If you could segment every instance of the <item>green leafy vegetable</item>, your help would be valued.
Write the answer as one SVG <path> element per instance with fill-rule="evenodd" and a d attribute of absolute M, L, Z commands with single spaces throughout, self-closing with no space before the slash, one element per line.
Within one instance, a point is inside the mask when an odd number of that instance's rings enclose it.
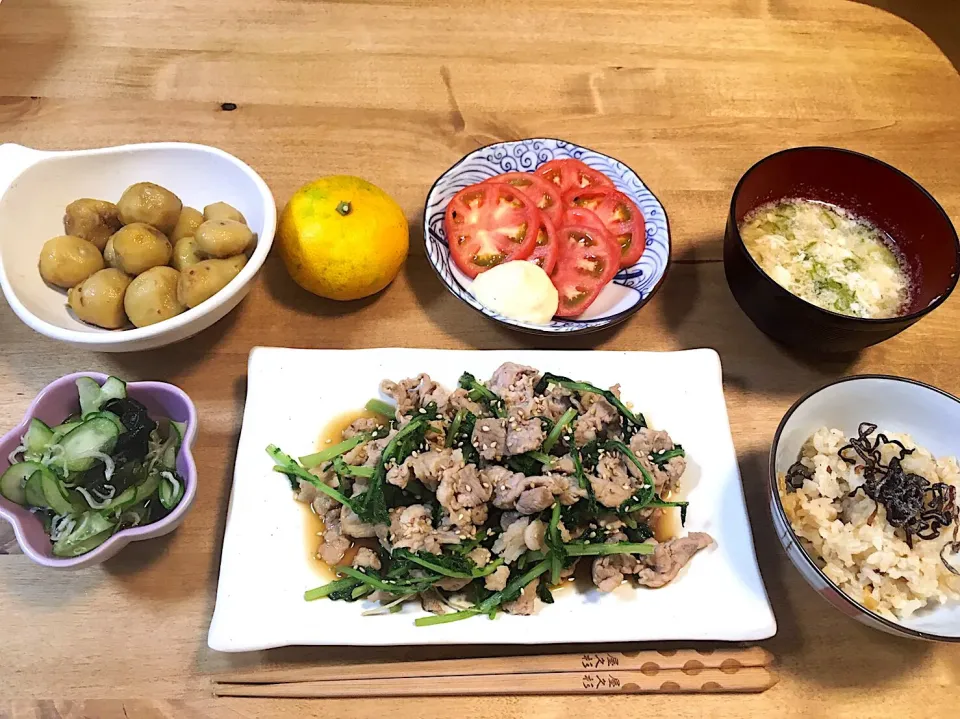
<path fill-rule="evenodd" d="M 573 421 L 577 414 L 576 409 L 569 408 L 560 418 L 553 427 L 548 435 L 545 439 L 542 445 L 542 452 L 549 453 L 561 436 L 569 424 Z"/>
<path fill-rule="evenodd" d="M 612 391 L 599 388 L 591 384 L 583 382 L 577 382 L 568 378 L 550 373 L 544 373 L 534 390 L 539 394 L 546 392 L 548 385 L 553 384 L 563 387 L 569 390 L 580 392 L 590 392 L 604 397 L 609 403 L 615 407 L 623 420 L 625 432 L 630 436 L 638 430 L 647 426 L 645 419 L 642 414 L 632 412 Z"/>
<path fill-rule="evenodd" d="M 269 445 L 266 450 L 268 454 L 275 462 L 274 471 L 287 475 L 292 488 L 296 490 L 299 486 L 297 480 L 304 480 L 332 498 L 338 502 L 354 509 L 352 501 L 335 489 L 327 485 L 316 476 L 309 472 L 290 456 L 286 454 L 276 445 Z"/>
<path fill-rule="evenodd" d="M 365 408 L 368 411 L 373 412 L 387 418 L 394 418 L 396 411 L 396 407 L 395 406 L 377 398 L 373 398 L 366 403 Z"/>
<path fill-rule="evenodd" d="M 464 372 L 459 379 L 458 386 L 466 390 L 470 399 L 486 407 L 495 417 L 502 418 L 507 416 L 506 410 L 502 399 L 483 384 L 478 381 L 472 373 Z"/>

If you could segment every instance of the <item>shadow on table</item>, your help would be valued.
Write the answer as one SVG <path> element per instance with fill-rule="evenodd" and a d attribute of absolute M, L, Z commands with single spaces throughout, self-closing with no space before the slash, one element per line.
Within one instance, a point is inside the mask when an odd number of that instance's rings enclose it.
<path fill-rule="evenodd" d="M 778 623 L 777 635 L 763 644 L 775 654 L 782 673 L 788 673 L 825 686 L 863 686 L 866 677 L 875 684 L 915 671 L 933 649 L 933 644 L 888 635 L 849 619 L 827 603 L 793 566 L 783 550 L 772 521 L 767 495 L 769 457 L 767 453 L 753 451 L 741 456 L 739 463 L 758 560 L 766 589 Z"/>
<path fill-rule="evenodd" d="M 954 0 L 853 0 L 856 2 L 883 10 L 902 18 L 926 34 L 939 48 L 956 69 L 960 72 L 960 4 Z"/>
<path fill-rule="evenodd" d="M 664 287 L 654 302 L 661 312 L 665 323 L 684 348 L 711 347 L 720 354 L 725 384 L 751 392 L 792 397 L 798 396 L 811 387 L 842 375 L 855 363 L 857 355 L 822 357 L 804 356 L 779 345 L 760 331 L 742 311 L 727 286 L 722 262 L 715 260 L 696 260 L 694 248 L 674 256 Z"/>

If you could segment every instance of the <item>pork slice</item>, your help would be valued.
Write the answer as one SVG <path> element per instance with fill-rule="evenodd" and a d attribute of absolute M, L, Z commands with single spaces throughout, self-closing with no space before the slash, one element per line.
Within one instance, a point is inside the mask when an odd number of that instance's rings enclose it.
<path fill-rule="evenodd" d="M 468 558 L 473 561 L 478 568 L 482 568 L 490 562 L 492 556 L 490 550 L 483 547 L 476 547 L 467 554 Z"/>
<path fill-rule="evenodd" d="M 637 573 L 639 583 L 645 586 L 655 588 L 661 587 L 672 581 L 683 568 L 697 552 L 713 544 L 712 536 L 702 532 L 693 532 L 686 536 L 676 538 L 657 544 L 653 554 L 644 556 L 642 560 L 643 565 Z"/>
<path fill-rule="evenodd" d="M 588 443 L 598 439 L 604 439 L 620 435 L 621 429 L 621 418 L 615 407 L 600 395 L 592 395 L 596 398 L 589 406 L 584 413 L 577 417 L 574 423 L 574 438 L 578 446 L 582 447 Z"/>
<path fill-rule="evenodd" d="M 367 524 L 361 521 L 354 511 L 346 505 L 340 505 L 340 523 L 341 531 L 344 535 L 355 538 L 368 538 L 377 536 L 377 531 L 375 525 Z"/>
<path fill-rule="evenodd" d="M 636 575 L 643 566 L 639 559 L 633 555 L 625 554 L 616 554 L 594 558 L 591 570 L 593 583 L 603 592 L 610 592 L 616 589 L 623 581 L 626 575 Z"/>
<path fill-rule="evenodd" d="M 507 420 L 502 418 L 482 418 L 477 420 L 471 436 L 471 442 L 482 458 L 491 461 L 499 461 L 506 450 L 506 428 Z"/>
<path fill-rule="evenodd" d="M 436 589 L 432 588 L 420 593 L 419 597 L 420 599 L 422 608 L 426 611 L 435 614 L 445 614 L 447 611 L 447 606 L 442 600 L 439 593 Z"/>
<path fill-rule="evenodd" d="M 465 409 L 477 417 L 481 417 L 485 413 L 485 409 L 478 403 L 470 399 L 467 390 L 458 387 L 450 395 L 446 413 L 450 419 L 460 409 Z"/>
<path fill-rule="evenodd" d="M 342 439 L 350 439 L 360 434 L 372 432 L 381 426 L 375 419 L 367 417 L 361 417 L 355 420 L 342 431 Z"/>
<path fill-rule="evenodd" d="M 446 591 L 453 592 L 459 591 L 469 584 L 473 580 L 469 578 L 461 578 L 445 577 L 436 583 L 437 587 Z"/>
<path fill-rule="evenodd" d="M 436 404 L 439 411 L 443 412 L 448 407 L 450 393 L 438 383 L 430 378 L 426 373 L 421 373 L 415 377 L 402 380 L 398 383 L 386 379 L 381 382 L 380 389 L 382 393 L 394 399 L 396 406 L 396 415 L 398 419 L 432 403 Z"/>
<path fill-rule="evenodd" d="M 487 387 L 501 398 L 507 407 L 525 404 L 534 398 L 534 388 L 539 378 L 539 372 L 534 368 L 510 362 L 506 362 L 496 369 L 487 383 Z"/>
<path fill-rule="evenodd" d="M 352 564 L 353 568 L 368 568 L 376 570 L 381 569 L 381 562 L 379 557 L 375 551 L 366 547 L 360 547 L 357 551 L 353 559 Z"/>
<path fill-rule="evenodd" d="M 492 591 L 501 591 L 506 587 L 510 574 L 510 569 L 505 565 L 501 565 L 492 573 L 485 578 L 484 583 L 485 588 Z"/>
<path fill-rule="evenodd" d="M 607 507 L 614 508 L 618 507 L 632 495 L 636 486 L 635 482 L 629 475 L 619 454 L 609 452 L 605 452 L 601 457 L 596 467 L 595 474 L 588 477 L 598 502 Z"/>
<path fill-rule="evenodd" d="M 527 551 L 525 532 L 530 523 L 530 517 L 520 517 L 513 520 L 496 539 L 492 547 L 493 553 L 501 556 L 506 563 L 512 563 Z"/>
<path fill-rule="evenodd" d="M 432 511 L 427 505 L 416 504 L 405 507 L 399 507 L 390 510 L 391 521 L 389 535 L 389 544 L 394 548 L 404 548 L 413 552 L 426 551 L 433 554 L 441 554 L 443 544 L 460 544 L 460 539 L 456 532 L 444 529 L 435 529 L 432 525 Z"/>
<path fill-rule="evenodd" d="M 318 549 L 318 557 L 331 566 L 336 566 L 342 559 L 345 553 L 352 545 L 351 540 L 342 535 L 340 524 L 340 510 L 338 506 L 329 510 L 324 516 L 324 528 L 323 540 Z"/>
<path fill-rule="evenodd" d="M 518 615 L 530 615 L 534 612 L 537 589 L 540 579 L 539 577 L 524 587 L 519 597 L 515 600 L 503 604 L 503 609 L 508 613 Z"/>
<path fill-rule="evenodd" d="M 539 419 L 519 420 L 513 416 L 508 421 L 506 433 L 506 455 L 515 455 L 530 451 L 539 450 L 546 436 Z"/>
<path fill-rule="evenodd" d="M 516 502 L 515 506 L 516 510 L 522 514 L 529 515 L 538 513 L 550 507 L 554 504 L 554 496 L 549 485 L 542 485 L 529 488 L 520 495 Z"/>
<path fill-rule="evenodd" d="M 486 504 L 492 496 L 493 488 L 489 482 L 483 480 L 474 464 L 448 467 L 444 470 L 436 493 L 437 500 L 446 511 L 449 524 L 459 527 L 465 527 L 482 524 L 487 520 L 488 510 Z"/>
<path fill-rule="evenodd" d="M 679 487 L 681 478 L 686 468 L 686 459 L 682 457 L 674 457 L 670 459 L 661 467 L 650 459 L 651 454 L 667 451 L 675 448 L 675 444 L 666 431 L 647 428 L 642 428 L 630 439 L 629 446 L 645 469 L 650 473 L 654 480 L 655 488 L 659 494 Z M 630 462 L 628 469 L 633 476 L 641 477 L 641 471 Z"/>

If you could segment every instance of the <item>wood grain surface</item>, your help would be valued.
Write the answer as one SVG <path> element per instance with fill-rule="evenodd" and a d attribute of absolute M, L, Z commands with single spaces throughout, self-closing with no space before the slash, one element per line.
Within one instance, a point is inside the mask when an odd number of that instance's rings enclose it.
<path fill-rule="evenodd" d="M 847 372 L 879 371 L 906 375 L 960 394 L 960 296 L 897 337 L 850 360 L 824 362 L 794 358 L 762 336 L 736 306 L 723 279 L 721 236 L 730 193 L 740 174 L 761 156 L 788 146 L 822 143 L 868 152 L 905 170 L 931 191 L 956 221 L 960 218 L 960 81 L 955 67 L 960 29 L 955 0 L 874 1 L 925 25 L 928 33 L 879 7 L 840 0 L 607 0 L 588 4 L 562 0 L 445 2 L 426 0 L 232 0 L 223 3 L 173 0 L 4 0 L 0 6 L 0 139 L 42 148 L 76 148 L 155 140 L 186 140 L 215 145 L 243 158 L 262 174 L 281 204 L 307 179 L 336 172 L 362 175 L 395 196 L 409 216 L 414 249 L 401 277 L 383 293 L 367 301 L 335 305 L 292 287 L 276 257 L 268 261 L 249 296 L 231 316 L 194 339 L 166 349 L 123 356 L 73 350 L 31 332 L 4 304 L 0 312 L 0 427 L 13 426 L 40 387 L 70 370 L 99 369 L 127 378 L 172 380 L 191 394 L 200 411 L 199 498 L 183 526 L 173 536 L 129 548 L 102 567 L 67 574 L 41 569 L 19 553 L 6 525 L 0 526 L 0 717 L 9 717 L 402 717 L 711 716 L 928 716 L 953 711 L 960 678 L 960 648 L 892 638 L 849 621 L 815 595 L 780 552 L 764 502 L 764 464 L 775 425 L 793 400 L 812 385 Z M 520 648 L 295 648 L 237 656 L 213 653 L 205 647 L 243 401 L 247 352 L 255 345 L 310 347 L 406 346 L 452 348 L 555 347 L 557 342 L 515 334 L 492 324 L 446 293 L 424 260 L 419 226 L 425 194 L 434 179 L 465 152 L 487 142 L 538 135 L 563 137 L 618 157 L 638 171 L 667 207 L 676 247 L 664 290 L 633 319 L 613 331 L 560 344 L 571 348 L 668 350 L 712 346 L 722 355 L 726 395 L 763 575 L 778 619 L 779 634 L 763 645 L 778 656 L 780 681 L 771 691 L 751 696 L 616 696 L 330 700 L 212 698 L 209 674 L 251 667 L 520 653 Z"/>

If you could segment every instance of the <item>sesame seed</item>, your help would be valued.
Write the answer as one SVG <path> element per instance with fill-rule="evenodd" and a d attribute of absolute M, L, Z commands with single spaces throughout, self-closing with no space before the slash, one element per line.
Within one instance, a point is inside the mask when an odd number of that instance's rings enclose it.
<path fill-rule="evenodd" d="M 497 447 L 497 443 L 498 442 L 494 441 L 490 443 L 491 448 L 495 448 Z"/>
<path fill-rule="evenodd" d="M 332 439 L 328 438 L 325 441 L 326 444 L 328 444 L 332 443 Z"/>
<path fill-rule="evenodd" d="M 419 413 L 424 414 L 426 414 L 426 409 L 422 408 L 420 408 L 419 411 Z"/>
<path fill-rule="evenodd" d="M 482 444 L 481 447 L 482 450 L 487 450 L 487 446 L 486 444 Z"/>
<path fill-rule="evenodd" d="M 623 489 L 630 489 L 630 485 L 629 484 L 625 484 L 624 486 L 623 484 Z"/>
<path fill-rule="evenodd" d="M 490 430 L 489 426 L 485 425 L 482 425 L 481 428 L 482 431 L 486 432 L 490 431 Z"/>
<path fill-rule="evenodd" d="M 482 482 L 481 485 L 484 489 L 488 489 L 490 488 L 490 484 L 486 482 Z"/>

